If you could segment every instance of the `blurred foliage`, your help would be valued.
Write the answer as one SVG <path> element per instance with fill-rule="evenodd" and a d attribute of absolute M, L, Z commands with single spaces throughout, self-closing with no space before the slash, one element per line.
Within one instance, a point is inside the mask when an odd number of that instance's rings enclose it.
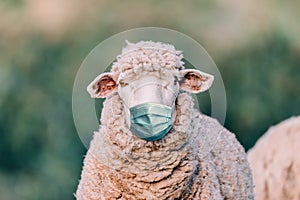
<path fill-rule="evenodd" d="M 219 61 L 222 76 L 225 84 L 227 95 L 228 105 L 226 126 L 235 132 L 243 145 L 247 149 L 254 145 L 256 140 L 272 125 L 274 125 L 287 118 L 300 114 L 300 97 L 299 93 L 300 71 L 300 65 L 299 52 L 293 51 L 290 47 L 288 42 L 284 35 L 276 33 L 265 43 L 255 43 L 251 44 L 232 55 L 225 58 Z"/>
<path fill-rule="evenodd" d="M 71 105 L 72 79 L 67 80 L 63 66 L 68 62 L 64 59 L 70 48 L 68 44 L 61 43 L 57 45 L 53 45 L 46 43 L 39 38 L 33 36 L 30 41 L 15 53 L 10 63 L 6 63 L 13 73 L 13 77 L 7 76 L 1 76 L 1 82 L 10 82 L 6 79 L 14 78 L 6 91 L 5 95 L 1 95 L 1 101 L 0 132 L 1 136 L 0 145 L 0 159 L 2 175 L 0 180 L 1 190 L 1 199 L 69 199 L 77 183 L 76 177 L 81 167 L 82 156 L 85 151 L 76 133 L 72 120 Z"/>
<path fill-rule="evenodd" d="M 26 1 L 15 0 L 0 2 L 0 112 L 0 200 L 37 199 L 72 199 L 80 177 L 83 156 L 86 150 L 77 136 L 72 117 L 71 99 L 72 87 L 76 72 L 84 58 L 93 47 L 106 38 L 116 33 L 133 27 L 144 26 L 161 26 L 177 30 L 191 36 L 205 46 L 220 69 L 226 87 L 228 107 L 225 126 L 235 133 L 246 149 L 250 148 L 260 136 L 271 126 L 291 116 L 300 114 L 299 84 L 300 80 L 299 35 L 299 27 L 295 25 L 299 16 L 296 2 L 285 3 L 267 2 L 263 4 L 247 1 L 240 3 L 236 1 L 197 1 L 183 2 L 178 0 L 172 1 L 128 1 L 124 2 L 96 1 L 91 2 L 62 0 L 30 0 Z M 202 112 L 209 114 L 210 105 L 208 101 L 208 94 L 204 93 L 200 100 Z"/>

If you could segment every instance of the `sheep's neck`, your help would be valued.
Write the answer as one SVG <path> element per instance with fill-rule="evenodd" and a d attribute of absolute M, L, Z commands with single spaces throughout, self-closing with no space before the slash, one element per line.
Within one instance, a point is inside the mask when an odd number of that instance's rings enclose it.
<path fill-rule="evenodd" d="M 102 111 L 101 124 L 101 134 L 104 134 L 102 146 L 100 146 L 101 160 L 105 159 L 108 166 L 110 166 L 117 170 L 127 172 L 133 172 L 149 173 L 153 174 L 153 181 L 157 181 L 161 175 L 162 168 L 166 176 L 175 168 L 181 165 L 183 160 L 188 160 L 190 155 L 191 155 L 188 144 L 189 135 L 186 130 L 187 130 L 191 121 L 189 115 L 193 109 L 192 99 L 186 94 L 182 94 L 178 96 L 176 108 L 177 110 L 177 115 L 172 130 L 161 140 L 151 142 L 140 139 L 133 134 L 125 123 L 125 112 L 119 97 L 117 95 L 106 100 Z"/>
<path fill-rule="evenodd" d="M 131 199 L 144 196 L 145 195 L 159 197 L 159 199 L 166 199 L 170 197 L 180 197 L 184 191 L 188 191 L 189 184 L 196 177 L 192 175 L 198 171 L 198 162 L 194 157 L 189 144 L 191 119 L 194 114 L 193 111 L 192 98 L 186 94 L 180 94 L 177 100 L 176 107 L 177 115 L 172 129 L 163 139 L 152 142 L 145 141 L 133 135 L 125 124 L 123 107 L 118 96 L 114 96 L 106 100 L 102 112 L 100 132 L 96 132 L 89 151 L 97 162 L 97 166 L 104 171 L 103 178 L 106 182 L 106 190 L 111 192 L 113 187 L 117 195 L 122 194 L 124 198 Z"/>

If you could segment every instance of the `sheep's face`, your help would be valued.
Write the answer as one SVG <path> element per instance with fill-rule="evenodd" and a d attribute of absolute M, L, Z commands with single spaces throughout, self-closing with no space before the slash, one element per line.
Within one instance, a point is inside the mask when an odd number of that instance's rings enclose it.
<path fill-rule="evenodd" d="M 159 74 L 154 72 L 152 73 L 147 72 L 138 76 L 129 77 L 120 75 L 117 82 L 117 91 L 123 102 L 127 108 L 130 108 L 142 104 L 150 102 L 170 106 L 172 106 L 179 92 L 179 88 L 180 88 L 179 84 L 178 77 L 170 73 L 164 76 L 160 76 Z"/>
<path fill-rule="evenodd" d="M 192 93 L 197 93 L 205 91 L 210 87 L 213 81 L 213 76 L 198 70 L 190 69 L 176 71 L 172 70 L 166 70 L 162 73 L 161 71 L 155 71 L 151 72 L 147 71 L 143 71 L 138 74 L 125 72 L 121 73 L 116 76 L 112 72 L 108 73 L 104 73 L 95 78 L 95 80 L 89 85 L 87 89 L 92 98 L 105 98 L 111 95 L 118 94 L 123 101 L 126 125 L 132 130 L 132 124 L 133 110 L 138 107 L 145 107 L 154 106 L 154 108 L 145 109 L 148 110 L 157 109 L 162 111 L 158 119 L 156 116 L 155 119 L 148 117 L 147 121 L 156 121 L 156 124 L 160 124 L 159 120 L 166 122 L 169 117 L 169 124 L 172 125 L 176 116 L 175 101 L 180 91 L 184 91 Z M 151 127 L 151 130 L 164 130 L 164 136 L 168 130 L 169 131 L 171 126 L 164 124 L 165 129 L 160 125 L 162 127 Z M 159 139 L 163 136 L 161 134 L 160 137 L 148 137 L 152 140 Z"/>
<path fill-rule="evenodd" d="M 124 105 L 126 123 L 133 133 L 139 137 L 146 140 L 156 140 L 162 138 L 171 128 L 176 115 L 174 103 L 179 92 L 179 85 L 177 76 L 171 74 L 165 74 L 165 76 L 161 76 L 156 72 L 146 72 L 146 73 L 128 78 L 128 76 L 120 76 L 118 82 L 118 93 L 122 100 Z"/>

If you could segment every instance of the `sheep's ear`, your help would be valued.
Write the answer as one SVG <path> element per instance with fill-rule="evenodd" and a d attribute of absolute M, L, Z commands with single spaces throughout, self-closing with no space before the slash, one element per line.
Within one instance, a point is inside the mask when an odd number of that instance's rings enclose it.
<path fill-rule="evenodd" d="M 214 79 L 214 76 L 194 69 L 186 69 L 180 71 L 181 80 L 180 84 L 180 88 L 185 91 L 192 93 L 196 93 L 203 92 L 209 89 L 211 86 Z"/>
<path fill-rule="evenodd" d="M 92 98 L 104 98 L 116 92 L 117 90 L 117 86 L 116 82 L 113 77 L 111 73 L 103 73 L 98 76 L 88 85 L 87 90 L 88 91 Z"/>

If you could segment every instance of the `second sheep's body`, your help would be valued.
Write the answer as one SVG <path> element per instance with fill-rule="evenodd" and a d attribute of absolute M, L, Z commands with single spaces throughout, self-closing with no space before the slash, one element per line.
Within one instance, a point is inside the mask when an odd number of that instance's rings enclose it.
<path fill-rule="evenodd" d="M 100 129 L 95 133 L 84 161 L 84 166 L 76 194 L 77 199 L 218 199 L 254 199 L 252 177 L 251 172 L 244 149 L 238 142 L 233 134 L 220 125 L 217 121 L 198 112 L 194 107 L 193 99 L 189 93 L 195 90 L 202 91 L 208 88 L 211 83 L 207 83 L 209 75 L 193 70 L 185 70 L 181 61 L 182 55 L 177 52 L 172 45 L 152 42 L 141 42 L 134 44 L 128 44 L 114 65 L 111 73 L 101 75 L 88 87 L 92 97 L 106 97 L 102 112 Z M 134 77 L 138 79 L 142 79 L 147 76 L 165 77 L 166 85 L 174 82 L 173 78 L 181 80 L 173 107 L 172 116 L 172 128 L 165 136 L 158 140 L 150 141 L 139 138 L 131 131 L 128 116 L 128 107 L 132 106 L 130 98 L 124 97 L 122 89 L 126 88 L 126 83 L 119 87 L 122 78 Z M 155 56 L 166 60 L 158 67 L 154 67 L 155 63 L 145 66 L 134 62 L 131 58 L 139 58 L 141 62 L 145 63 L 143 59 L 149 59 L 154 54 L 162 54 L 162 48 L 166 54 Z M 136 97 L 138 90 L 131 95 L 137 103 L 145 101 Z M 167 88 L 154 84 L 156 90 Z M 130 67 L 129 62 L 134 63 Z M 164 97 L 158 97 L 168 99 L 168 96 Z M 140 69 L 135 68 L 140 65 Z M 168 73 L 172 76 L 164 75 Z M 139 53 L 146 56 L 142 57 Z"/>

